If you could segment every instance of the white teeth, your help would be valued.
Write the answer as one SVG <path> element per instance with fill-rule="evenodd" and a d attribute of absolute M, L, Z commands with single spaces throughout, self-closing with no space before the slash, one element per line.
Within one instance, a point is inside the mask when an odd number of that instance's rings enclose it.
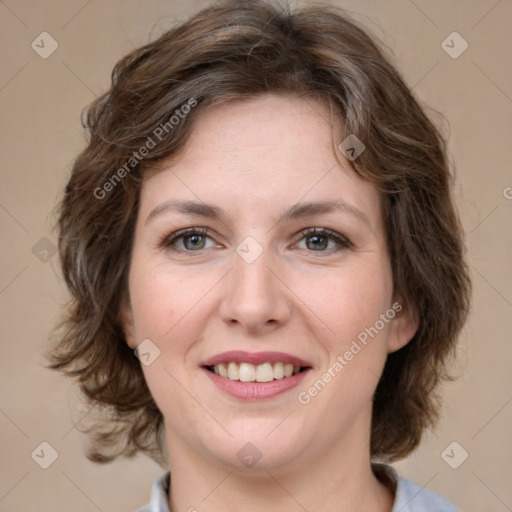
<path fill-rule="evenodd" d="M 220 376 L 227 378 L 228 378 L 228 369 L 226 364 L 225 363 L 221 363 L 221 364 L 215 366 L 214 368 L 218 368 Z"/>
<path fill-rule="evenodd" d="M 239 380 L 245 382 L 253 382 L 256 378 L 256 371 L 254 365 L 247 363 L 241 363 L 239 366 Z M 233 363 L 230 363 L 230 367 L 231 365 Z"/>
<path fill-rule="evenodd" d="M 268 362 L 259 365 L 255 365 L 248 363 L 242 363 L 231 362 L 227 363 L 223 363 L 213 366 L 214 373 L 230 380 L 239 380 L 243 382 L 269 382 L 275 379 L 281 379 L 285 377 L 290 377 L 299 373 L 301 367 L 289 363 L 277 362 L 272 364 Z"/>
<path fill-rule="evenodd" d="M 256 369 L 256 381 L 259 382 L 268 382 L 273 380 L 274 378 L 274 374 L 272 366 L 270 363 L 263 363 L 265 364 L 258 365 Z"/>
<path fill-rule="evenodd" d="M 230 362 L 228 365 L 228 378 L 232 380 L 239 380 L 239 366 L 238 364 L 234 362 Z"/>
<path fill-rule="evenodd" d="M 274 374 L 274 378 L 276 379 L 280 379 L 284 377 L 284 364 L 281 362 L 275 362 L 273 368 Z"/>

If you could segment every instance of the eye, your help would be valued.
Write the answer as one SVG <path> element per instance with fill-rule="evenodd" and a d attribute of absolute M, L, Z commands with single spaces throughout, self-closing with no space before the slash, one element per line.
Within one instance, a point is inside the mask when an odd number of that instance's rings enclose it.
<path fill-rule="evenodd" d="M 350 248 L 352 245 L 348 239 L 331 230 L 324 228 L 309 228 L 300 232 L 306 242 L 306 248 L 314 251 L 315 252 L 326 252 L 331 249 Z M 331 245 L 330 242 L 334 242 Z"/>
<path fill-rule="evenodd" d="M 213 240 L 207 235 L 209 229 L 205 228 L 196 228 L 194 227 L 181 230 L 165 237 L 160 244 L 162 247 L 169 248 L 173 250 L 178 250 L 190 252 L 210 248 L 215 246 L 215 243 L 209 247 L 206 246 L 207 239 Z"/>
<path fill-rule="evenodd" d="M 181 230 L 164 237 L 159 245 L 164 248 L 175 251 L 188 252 L 194 252 L 215 247 L 216 245 L 208 234 L 208 228 L 203 228 L 194 227 Z M 297 244 L 300 249 L 305 249 L 316 252 L 328 252 L 338 249 L 346 249 L 352 247 L 351 242 L 345 237 L 335 232 L 325 228 L 309 228 L 304 230 L 300 233 L 305 241 L 307 247 L 301 247 Z M 207 245 L 209 239 L 211 244 Z"/>

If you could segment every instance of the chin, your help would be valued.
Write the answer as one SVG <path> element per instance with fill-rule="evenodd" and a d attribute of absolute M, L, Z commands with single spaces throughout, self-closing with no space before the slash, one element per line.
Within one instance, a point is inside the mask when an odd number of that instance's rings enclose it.
<path fill-rule="evenodd" d="M 219 462 L 230 470 L 250 474 L 259 474 L 268 476 L 266 473 L 294 466 L 302 456 L 308 445 L 307 439 L 303 432 L 296 428 L 290 431 L 290 424 L 285 426 L 286 420 L 281 424 L 286 415 L 281 418 L 254 419 L 238 420 L 227 427 L 227 430 L 233 434 L 233 438 L 227 438 L 223 435 L 213 446 L 211 437 L 207 440 L 208 446 L 206 447 Z"/>

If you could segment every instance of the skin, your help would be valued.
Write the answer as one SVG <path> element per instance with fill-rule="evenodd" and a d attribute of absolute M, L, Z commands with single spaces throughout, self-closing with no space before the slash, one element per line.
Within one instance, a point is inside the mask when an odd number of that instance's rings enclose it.
<path fill-rule="evenodd" d="M 169 506 L 171 510 L 232 511 L 391 511 L 394 497 L 371 472 L 369 445 L 372 399 L 388 353 L 401 349 L 413 336 L 418 325 L 405 307 L 305 406 L 296 397 L 319 379 L 365 328 L 372 326 L 400 297 L 393 297 L 392 276 L 378 192 L 375 186 L 358 178 L 336 146 L 348 136 L 323 102 L 290 96 L 269 94 L 247 100 L 225 103 L 202 113 L 184 152 L 176 160 L 163 163 L 162 171 L 146 179 L 142 187 L 129 279 L 129 302 L 123 308 L 123 323 L 128 344 L 133 349 L 147 337 L 160 349 L 160 355 L 150 366 L 142 366 L 147 383 L 165 419 L 165 432 L 172 472 Z M 200 366 L 207 358 L 227 350 L 282 351 L 308 360 L 313 368 L 298 386 L 269 400 L 246 401 L 226 395 L 213 384 Z M 343 199 L 363 213 L 369 224 L 343 211 L 312 215 L 301 219 L 276 221 L 282 212 L 297 203 Z M 152 209 L 169 200 L 188 200 L 214 204 L 225 211 L 222 221 L 168 209 L 145 222 Z M 171 246 L 159 243 L 171 234 L 188 227 L 208 227 L 208 235 L 203 239 L 180 238 Z M 255 239 L 263 251 L 253 263 L 246 263 L 235 250 L 248 235 Z M 348 247 L 340 246 L 329 237 L 302 236 L 302 229 L 326 227 L 351 241 Z M 261 452 L 261 459 L 249 469 L 236 454 L 249 441 Z"/>

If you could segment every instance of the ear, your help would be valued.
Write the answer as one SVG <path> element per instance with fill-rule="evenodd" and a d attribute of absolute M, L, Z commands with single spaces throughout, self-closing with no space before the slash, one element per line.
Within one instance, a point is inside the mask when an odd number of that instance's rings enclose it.
<path fill-rule="evenodd" d="M 129 297 L 125 294 L 122 300 L 121 305 L 119 318 L 123 331 L 125 338 L 126 343 L 130 348 L 135 349 L 137 345 L 133 318 L 133 314 L 130 302 Z"/>
<path fill-rule="evenodd" d="M 388 353 L 394 352 L 404 347 L 414 336 L 419 326 L 419 316 L 414 309 L 400 300 L 396 300 L 393 304 L 391 309 L 395 311 L 395 316 L 391 321 L 391 331 L 388 344 Z"/>

